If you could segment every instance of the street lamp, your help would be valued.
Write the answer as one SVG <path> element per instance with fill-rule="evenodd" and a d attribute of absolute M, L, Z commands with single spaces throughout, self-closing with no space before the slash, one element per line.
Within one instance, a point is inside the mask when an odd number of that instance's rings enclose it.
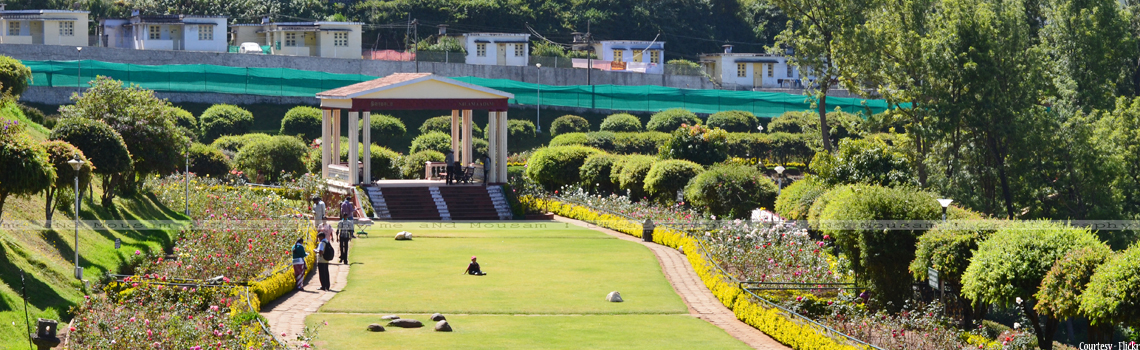
<path fill-rule="evenodd" d="M 536 122 L 536 131 L 541 134 L 541 125 L 540 121 L 541 105 L 541 63 L 536 63 L 537 71 L 537 82 L 538 80 L 537 89 L 537 99 Z"/>
<path fill-rule="evenodd" d="M 77 92 L 82 92 L 81 73 L 81 57 L 82 47 L 76 47 L 78 55 L 77 64 Z"/>
<path fill-rule="evenodd" d="M 785 170 L 784 166 L 778 165 L 773 169 L 777 172 L 778 176 L 778 197 L 782 192 L 782 175 Z"/>
<path fill-rule="evenodd" d="M 944 222 L 947 221 L 947 210 L 948 206 L 954 201 L 951 199 L 937 199 L 942 208 L 942 218 Z"/>
<path fill-rule="evenodd" d="M 188 166 L 189 168 L 189 152 L 191 145 L 189 142 L 186 146 L 185 157 L 184 185 L 185 191 L 184 198 L 185 200 L 184 213 L 188 218 L 190 215 L 188 205 L 188 197 L 189 187 L 188 183 L 189 175 Z"/>
<path fill-rule="evenodd" d="M 75 178 L 74 182 L 76 199 L 75 200 L 74 214 L 75 226 L 75 242 L 74 246 L 75 256 L 75 278 L 82 281 L 82 269 L 79 265 L 78 240 L 79 214 L 80 201 L 79 186 L 79 171 L 85 162 L 81 161 L 77 153 L 73 159 L 69 160 L 68 163 L 72 167 L 75 172 Z"/>

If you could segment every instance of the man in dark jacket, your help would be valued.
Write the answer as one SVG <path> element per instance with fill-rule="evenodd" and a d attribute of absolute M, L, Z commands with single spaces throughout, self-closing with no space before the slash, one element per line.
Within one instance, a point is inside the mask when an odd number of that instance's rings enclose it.
<path fill-rule="evenodd" d="M 353 220 L 349 219 L 342 219 L 338 226 L 338 235 L 340 251 L 340 263 L 344 264 L 348 264 L 348 259 L 349 241 L 354 238 L 355 238 Z"/>
<path fill-rule="evenodd" d="M 331 249 L 331 243 L 326 238 L 324 232 L 317 235 L 319 242 L 318 247 L 315 249 L 319 278 L 321 286 L 320 290 L 328 291 L 330 287 L 329 268 L 328 269 L 329 260 L 325 259 L 324 250 L 327 249 Z"/>

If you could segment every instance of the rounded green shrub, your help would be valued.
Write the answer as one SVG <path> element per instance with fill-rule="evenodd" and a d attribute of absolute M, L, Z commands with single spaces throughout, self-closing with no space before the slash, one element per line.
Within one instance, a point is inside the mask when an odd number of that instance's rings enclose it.
<path fill-rule="evenodd" d="M 400 154 L 387 148 L 372 144 L 370 147 L 370 167 L 372 179 L 376 180 L 383 179 L 397 179 L 402 178 L 402 172 L 400 166 L 401 158 Z M 348 162 L 348 145 L 342 145 L 340 156 L 340 162 Z M 364 158 L 363 149 L 363 144 L 358 143 L 357 157 L 361 162 Z"/>
<path fill-rule="evenodd" d="M 425 175 L 426 162 L 443 162 L 445 159 L 445 154 L 431 150 L 426 150 L 410 154 L 405 157 L 402 163 L 401 170 L 403 178 L 408 179 L 423 179 Z"/>
<path fill-rule="evenodd" d="M 31 70 L 20 61 L 8 56 L 0 55 L 0 88 L 0 92 L 17 97 L 23 93 L 27 88 L 32 76 Z"/>
<path fill-rule="evenodd" d="M 371 142 L 379 144 L 390 144 L 389 140 L 402 138 L 407 132 L 405 124 L 399 118 L 384 114 L 370 114 L 370 121 Z"/>
<path fill-rule="evenodd" d="M 630 114 L 624 113 L 619 113 L 617 114 L 612 114 L 604 119 L 600 126 L 600 131 L 623 132 L 639 132 L 643 131 L 640 119 Z"/>
<path fill-rule="evenodd" d="M 476 163 L 477 163 L 485 157 L 489 155 L 489 144 L 487 140 L 476 138 L 472 138 L 472 152 L 474 155 L 474 159 Z"/>
<path fill-rule="evenodd" d="M 616 138 L 616 134 L 608 131 L 601 131 L 599 132 L 595 132 L 587 133 L 587 144 L 585 145 L 603 150 L 610 151 L 614 149 L 615 147 L 614 143 Z"/>
<path fill-rule="evenodd" d="M 693 125 L 678 128 L 674 131 L 668 143 L 661 148 L 660 157 L 667 159 L 682 159 L 692 161 L 704 165 L 709 165 L 723 161 L 727 158 L 727 149 L 726 142 L 727 134 L 724 130 L 707 128 L 699 125 Z"/>
<path fill-rule="evenodd" d="M 740 133 L 745 133 L 760 132 L 757 128 L 759 124 L 759 119 L 750 112 L 744 111 L 722 111 L 713 114 L 708 118 L 707 123 L 708 127 L 713 128 L 719 128 L 729 132 Z"/>
<path fill-rule="evenodd" d="M 519 146 L 520 145 L 525 145 L 536 137 L 536 131 L 534 123 L 528 120 L 522 120 L 512 119 L 508 121 L 508 142 L 513 145 Z"/>
<path fill-rule="evenodd" d="M 777 189 L 776 184 L 755 167 L 740 165 L 716 165 L 701 173 L 691 180 L 685 188 L 685 199 L 694 207 L 704 208 L 708 213 L 719 217 L 734 218 L 747 218 L 751 216 L 751 211 L 760 208 L 771 208 L 776 197 Z"/>
<path fill-rule="evenodd" d="M 548 147 L 537 150 L 528 161 L 526 175 L 532 180 L 550 190 L 555 190 L 569 184 L 576 184 L 580 182 L 579 170 L 589 156 L 604 153 L 594 148 L 582 146 L 560 146 L 556 147 Z"/>
<path fill-rule="evenodd" d="M 1064 319 L 1081 316 L 1079 311 L 1082 293 L 1097 268 L 1106 262 L 1112 255 L 1111 249 L 1105 245 L 1074 249 L 1055 262 L 1045 276 L 1035 296 L 1037 303 L 1033 308 L 1040 314 L 1050 315 L 1058 319 Z"/>
<path fill-rule="evenodd" d="M 594 193 L 607 194 L 613 193 L 616 189 L 611 179 L 611 173 L 614 163 L 618 161 L 621 157 L 606 153 L 595 154 L 587 158 L 579 171 L 582 187 Z"/>
<path fill-rule="evenodd" d="M 979 244 L 991 236 L 996 230 L 999 221 L 983 221 L 981 215 L 968 210 L 952 207 L 947 216 L 952 220 L 968 220 L 963 222 L 951 221 L 941 223 L 920 236 L 915 251 L 915 258 L 911 263 L 908 268 L 913 277 L 918 281 L 927 281 L 929 268 L 939 272 L 939 279 L 954 285 L 960 284 L 962 276 Z"/>
<path fill-rule="evenodd" d="M 813 135 L 807 139 L 809 147 L 816 150 L 822 149 L 822 143 L 819 136 L 819 113 L 812 111 L 787 112 L 780 116 L 775 118 L 768 124 L 767 131 L 774 133 L 778 132 Z M 833 145 L 843 139 L 857 137 L 864 128 L 864 120 L 856 115 L 844 112 L 829 112 L 826 117 L 829 128 L 830 140 Z"/>
<path fill-rule="evenodd" d="M 436 131 L 432 131 L 427 133 L 419 135 L 411 142 L 410 153 L 416 153 L 427 150 L 430 150 L 446 154 L 447 152 L 451 150 L 451 135 Z"/>
<path fill-rule="evenodd" d="M 253 124 L 253 118 L 252 113 L 242 108 L 233 105 L 223 104 L 218 104 L 210 107 L 202 113 L 199 119 L 200 134 L 202 142 L 211 142 L 220 137 L 226 135 L 240 135 L 248 133 Z"/>
<path fill-rule="evenodd" d="M 590 125 L 586 119 L 576 115 L 565 115 L 555 119 L 552 123 L 550 129 L 551 134 L 555 136 L 567 133 L 584 133 L 589 131 Z"/>
<path fill-rule="evenodd" d="M 258 142 L 271 140 L 272 136 L 262 133 L 252 133 L 250 134 L 223 136 L 214 140 L 210 145 L 224 152 L 234 155 L 243 147 L 248 144 Z"/>
<path fill-rule="evenodd" d="M 675 108 L 655 113 L 650 120 L 645 126 L 645 130 L 671 133 L 683 124 L 690 125 L 700 125 L 700 119 L 693 113 L 685 109 Z"/>
<path fill-rule="evenodd" d="M 10 195 L 28 195 L 40 192 L 49 188 L 57 180 L 57 174 L 46 150 L 26 134 L 20 133 L 0 136 L 0 164 L 4 164 L 4 170 L 0 172 L 0 210 L 3 210 L 4 203 Z M 1 120 L 5 127 L 9 127 L 7 120 Z"/>
<path fill-rule="evenodd" d="M 645 178 L 655 162 L 661 161 L 657 157 L 645 155 L 634 155 L 620 156 L 619 160 L 615 161 L 611 169 L 611 181 L 619 191 L 624 191 L 627 196 L 632 200 L 636 201 L 646 197 L 645 186 Z"/>
<path fill-rule="evenodd" d="M 1136 296 L 1140 294 L 1140 244 L 1133 244 L 1131 247 L 1111 257 L 1106 263 L 1097 267 L 1081 297 L 1080 306 L 1081 313 L 1087 317 L 1098 322 L 1119 322 L 1134 325 L 1140 324 L 1140 306 Z"/>
<path fill-rule="evenodd" d="M 217 148 L 210 145 L 196 143 L 191 146 L 189 151 L 190 161 L 190 171 L 198 176 L 218 178 L 222 178 L 233 168 L 230 159 Z"/>
<path fill-rule="evenodd" d="M 306 144 L 301 139 L 294 136 L 279 135 L 272 137 L 268 140 L 254 142 L 241 147 L 236 156 L 234 162 L 237 168 L 241 169 L 251 181 L 266 183 L 277 183 L 283 174 L 300 175 L 306 171 L 305 159 L 308 151 Z"/>
<path fill-rule="evenodd" d="M 449 114 L 444 116 L 439 116 L 430 118 L 424 121 L 419 128 L 420 134 L 424 134 L 432 132 L 441 132 L 450 135 L 451 131 L 451 117 Z"/>
<path fill-rule="evenodd" d="M 35 123 L 43 125 L 45 124 L 45 120 L 46 118 L 44 113 L 38 109 L 30 106 L 25 105 L 21 103 L 16 105 L 18 109 L 22 112 L 27 119 Z"/>
<path fill-rule="evenodd" d="M 193 114 L 186 110 L 178 107 L 171 107 L 170 110 L 176 127 L 180 129 L 185 136 L 191 140 L 196 140 L 198 136 L 198 131 L 199 129 L 197 119 Z"/>
<path fill-rule="evenodd" d="M 726 138 L 726 152 L 729 157 L 736 157 L 748 159 L 753 158 L 758 158 L 767 159 L 773 150 L 773 146 L 770 134 L 755 133 L 729 132 Z"/>
<path fill-rule="evenodd" d="M 549 145 L 552 146 L 579 145 L 587 145 L 589 141 L 589 138 L 586 133 L 576 132 L 571 133 L 566 133 L 556 136 L 550 141 Z"/>
<path fill-rule="evenodd" d="M 67 142 L 60 140 L 50 140 L 41 144 L 48 156 L 49 161 L 54 168 L 57 175 L 53 187 L 58 188 L 71 188 L 74 184 L 75 177 L 78 175 L 80 188 L 86 188 L 91 180 L 94 169 L 92 162 L 83 154 L 81 150 Z M 77 173 L 68 162 L 76 157 L 84 162 Z"/>
<path fill-rule="evenodd" d="M 282 120 L 279 135 L 297 136 L 308 142 L 321 137 L 322 135 L 322 123 L 323 114 L 321 110 L 317 108 L 308 106 L 298 106 L 292 108 L 286 112 Z"/>
<path fill-rule="evenodd" d="M 838 150 L 833 154 L 825 152 L 817 152 L 809 167 L 830 184 L 851 184 L 860 183 L 893 187 L 919 184 L 911 171 L 912 166 L 904 153 L 892 147 L 881 141 L 861 139 L 842 139 L 839 144 Z"/>
<path fill-rule="evenodd" d="M 612 152 L 622 154 L 637 154 L 654 155 L 658 153 L 661 147 L 668 143 L 672 137 L 671 134 L 653 131 L 647 132 L 623 132 L 613 133 Z"/>
<path fill-rule="evenodd" d="M 774 207 L 776 213 L 789 220 L 803 220 L 807 219 L 808 212 L 817 198 L 828 191 L 830 187 L 813 175 L 809 175 L 783 188 L 775 202 Z"/>
<path fill-rule="evenodd" d="M 79 117 L 61 119 L 50 134 L 49 139 L 67 142 L 82 151 L 84 155 L 94 163 L 96 174 L 112 174 L 125 172 L 131 169 L 133 163 L 129 152 L 121 136 L 102 121 Z"/>
<path fill-rule="evenodd" d="M 702 166 L 696 163 L 690 161 L 673 159 L 656 162 L 647 173 L 644 182 L 645 189 L 647 194 L 659 202 L 664 203 L 676 203 L 677 193 L 682 191 L 690 181 L 704 170 Z"/>

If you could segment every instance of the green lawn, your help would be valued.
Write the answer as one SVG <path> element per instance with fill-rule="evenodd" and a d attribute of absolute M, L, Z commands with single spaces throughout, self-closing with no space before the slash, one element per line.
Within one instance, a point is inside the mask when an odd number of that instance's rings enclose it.
<path fill-rule="evenodd" d="M 715 348 L 719 349 L 748 348 L 720 329 L 688 314 L 687 308 L 665 278 L 653 253 L 640 244 L 617 239 L 597 231 L 555 222 L 529 223 L 515 227 L 510 224 L 439 224 L 403 223 L 399 228 L 383 222 L 367 230 L 372 237 L 356 240 L 350 256 L 353 263 L 346 288 L 305 321 L 311 325 L 330 323 L 320 329 L 318 348 L 355 349 L 461 348 L 465 349 L 534 348 L 558 349 L 567 348 Z M 392 329 L 380 334 L 364 330 L 369 323 L 383 323 L 379 318 L 387 313 L 422 320 L 429 326 L 421 329 Z M 436 312 L 446 314 L 456 331 L 450 334 L 433 331 L 427 315 Z M 472 255 L 478 256 L 487 277 L 461 275 Z M 626 302 L 614 303 L 604 301 L 607 292 L 620 291 Z M 395 241 L 392 236 L 403 229 L 413 233 L 413 241 Z"/>

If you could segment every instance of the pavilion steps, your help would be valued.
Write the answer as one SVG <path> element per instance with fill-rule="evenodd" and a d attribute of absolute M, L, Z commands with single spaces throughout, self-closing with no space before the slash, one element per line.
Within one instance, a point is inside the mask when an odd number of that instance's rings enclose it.
<path fill-rule="evenodd" d="M 437 205 L 428 187 L 380 187 L 379 191 L 382 195 L 391 220 L 441 220 L 441 216 Z"/>
<path fill-rule="evenodd" d="M 501 218 L 488 192 L 487 187 L 479 186 L 446 186 L 439 187 L 439 191 L 447 205 L 447 209 L 452 220 L 500 220 Z"/>
<path fill-rule="evenodd" d="M 482 220 L 508 220 L 512 218 L 509 206 L 497 185 L 489 187 L 464 185 L 442 186 L 399 186 L 387 187 L 381 186 L 366 186 L 367 197 L 371 202 L 376 213 L 376 218 L 382 220 L 422 220 L 426 221 L 449 220 L 471 221 Z"/>

